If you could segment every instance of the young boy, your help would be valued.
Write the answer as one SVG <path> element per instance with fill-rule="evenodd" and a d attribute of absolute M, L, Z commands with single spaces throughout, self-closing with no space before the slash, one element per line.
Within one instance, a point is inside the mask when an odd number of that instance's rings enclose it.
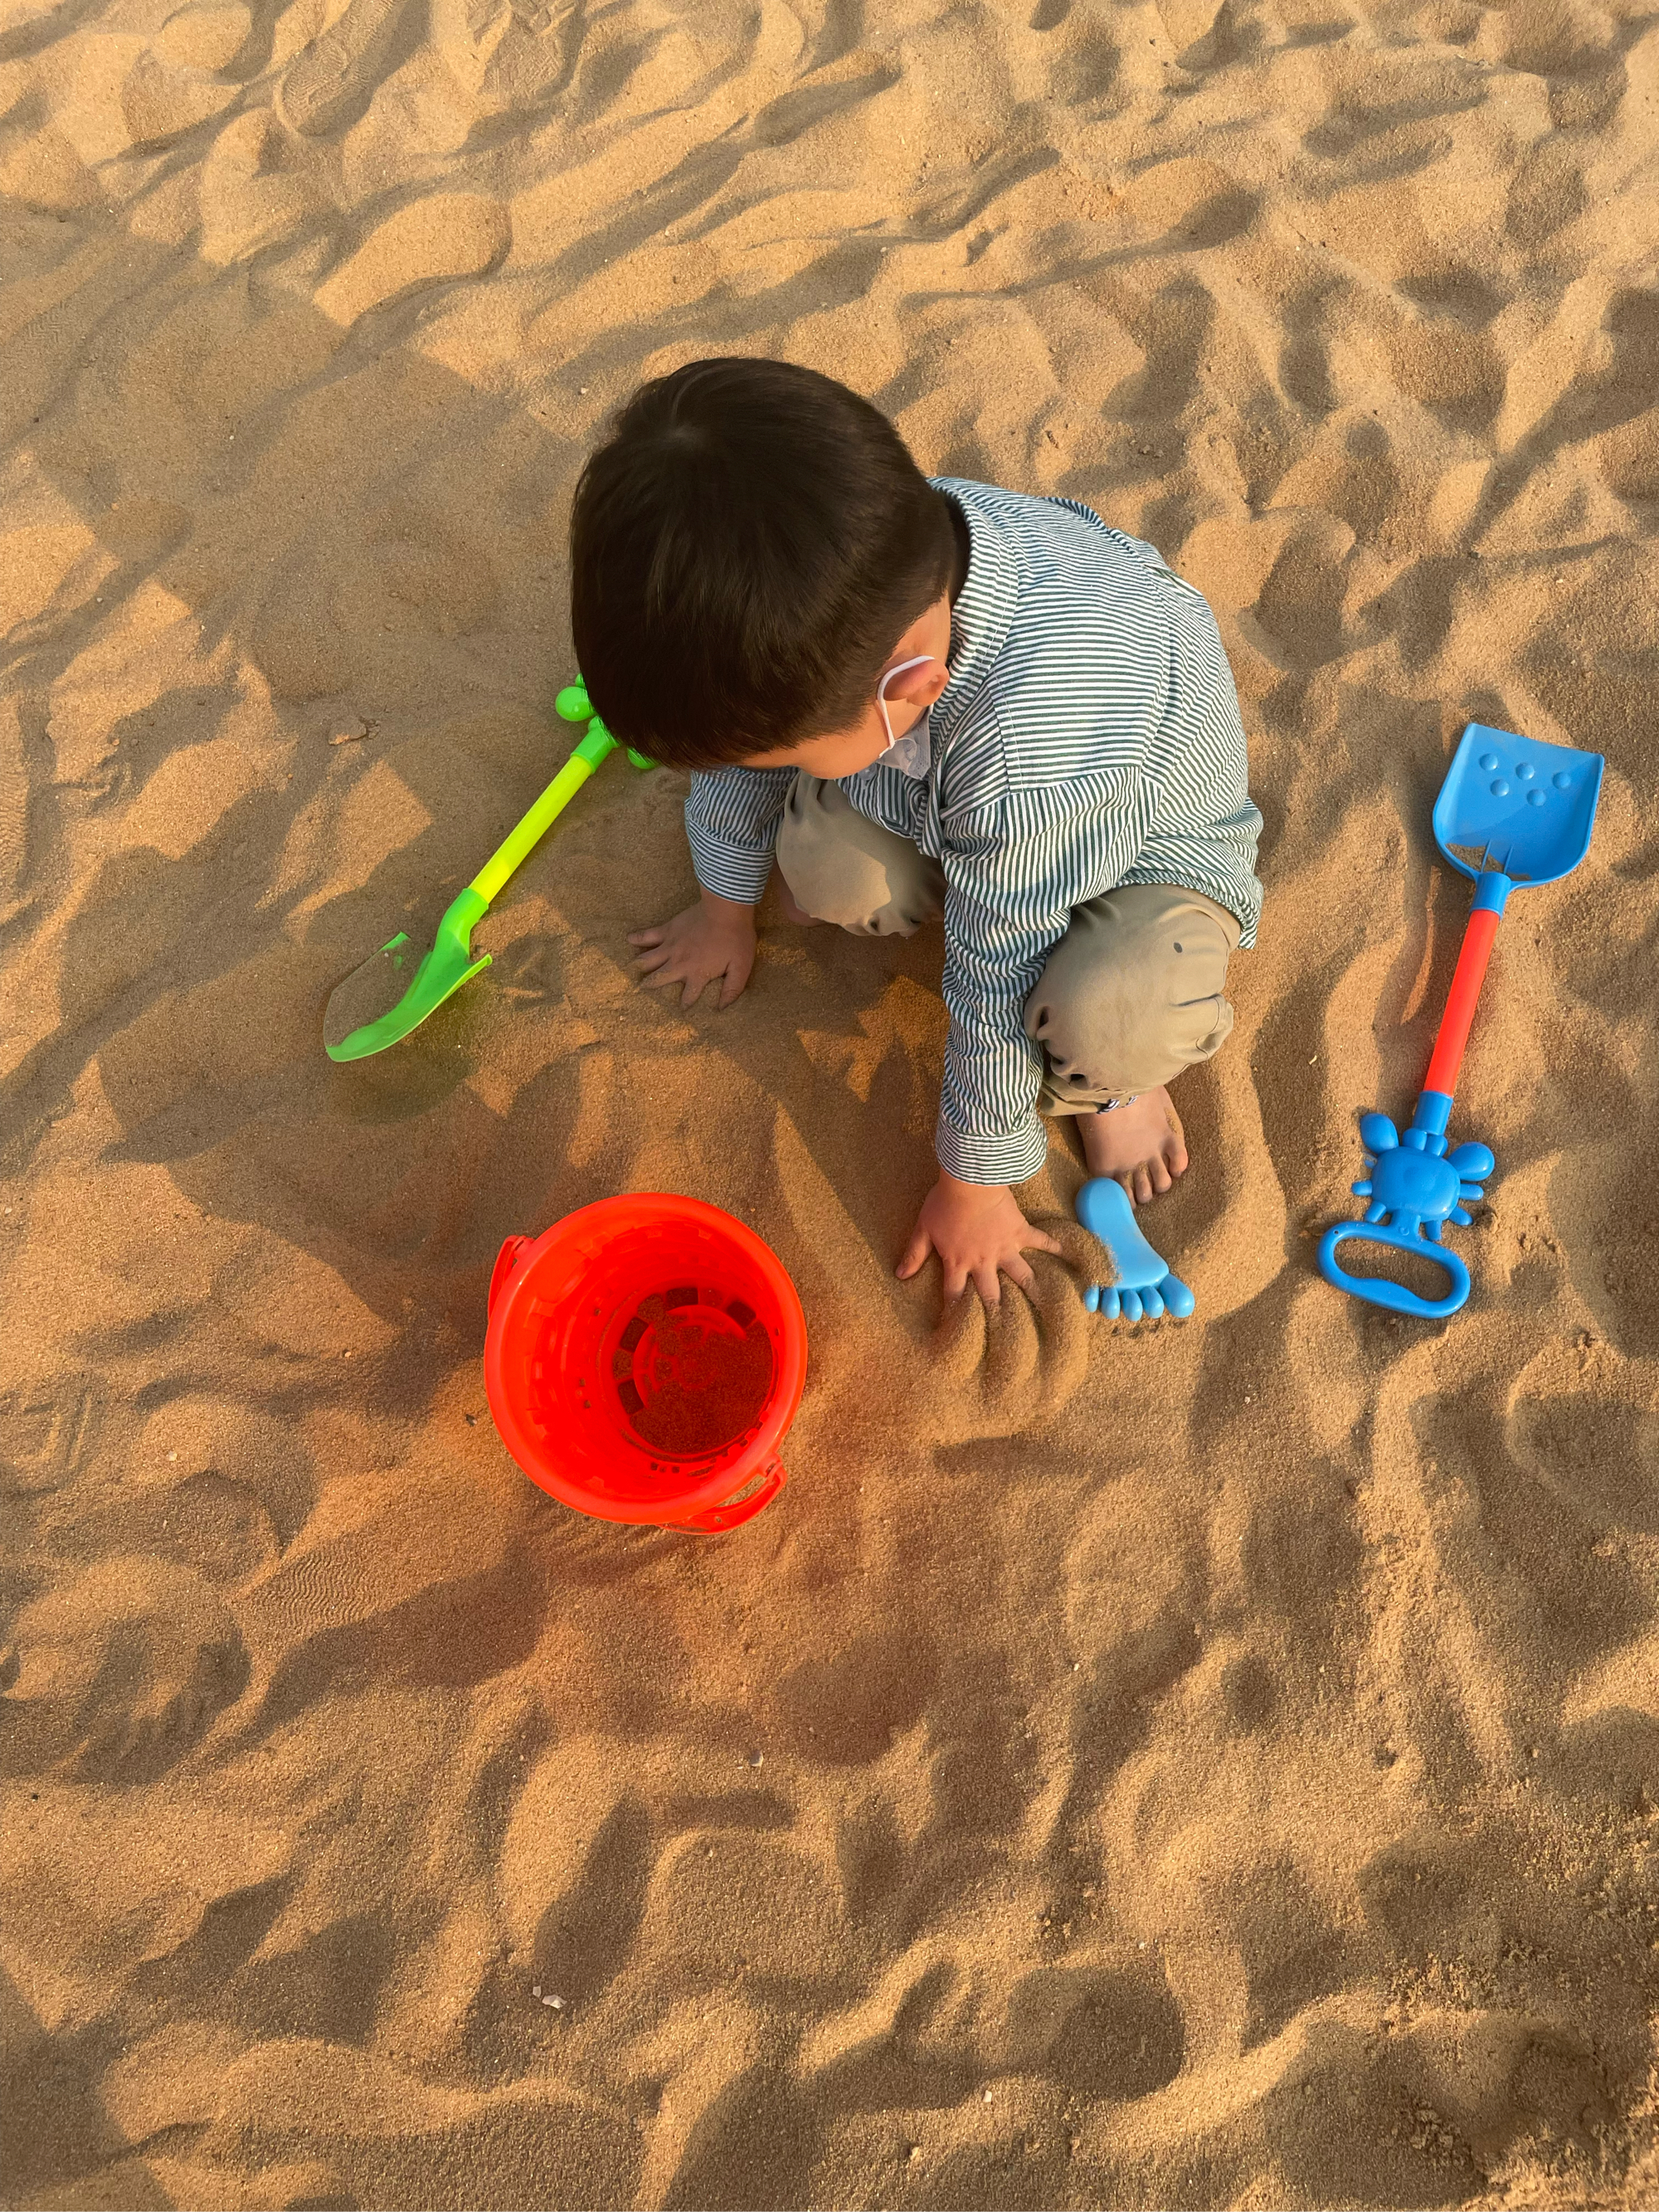
<path fill-rule="evenodd" d="M 950 1300 L 970 1280 L 994 1304 L 1000 1275 L 1034 1286 L 1022 1250 L 1054 1243 L 1027 1223 L 1012 1191 L 1046 1156 L 1042 1115 L 1076 1116 L 1090 1172 L 1117 1177 L 1139 1203 L 1168 1188 L 1188 1159 L 1165 1083 L 1218 1049 L 1234 1018 L 1223 991 L 1230 952 L 1253 941 L 1261 894 L 1252 867 L 1261 818 L 1246 793 L 1245 744 L 1231 676 L 1208 606 L 1151 550 L 1077 503 L 921 476 L 894 428 L 870 404 L 830 378 L 786 362 L 716 358 L 642 386 L 583 471 L 572 519 L 573 627 L 580 667 L 596 708 L 617 738 L 692 775 L 685 815 L 701 900 L 670 921 L 631 935 L 648 982 L 682 985 L 686 1005 L 718 978 L 722 1007 L 743 991 L 756 957 L 755 909 L 775 864 L 789 921 L 828 921 L 860 935 L 908 934 L 942 909 L 949 1031 L 936 1141 L 940 1171 L 896 1270 L 909 1278 L 936 1252 Z"/>

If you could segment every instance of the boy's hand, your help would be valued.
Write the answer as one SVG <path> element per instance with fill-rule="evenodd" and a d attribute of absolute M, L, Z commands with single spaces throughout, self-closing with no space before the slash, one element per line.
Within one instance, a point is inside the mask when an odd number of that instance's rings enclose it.
<path fill-rule="evenodd" d="M 913 1236 L 896 1271 L 902 1280 L 915 1275 L 932 1251 L 939 1256 L 944 1272 L 944 1296 L 948 1304 L 961 1295 L 970 1276 L 987 1305 L 1000 1303 L 1000 1272 L 1029 1292 L 1036 1288 L 1031 1271 L 1020 1255 L 1024 1248 L 1058 1252 L 1061 1249 L 1053 1237 L 1029 1224 L 1008 1187 L 965 1183 L 944 1170 L 922 1206 Z"/>
<path fill-rule="evenodd" d="M 653 988 L 683 982 L 682 1006 L 690 1007 L 711 980 L 722 979 L 717 1004 L 721 1009 L 734 1001 L 750 979 L 757 948 L 754 908 L 721 898 L 705 890 L 697 903 L 662 925 L 630 933 L 628 941 L 642 951 L 636 963 L 642 981 Z"/>

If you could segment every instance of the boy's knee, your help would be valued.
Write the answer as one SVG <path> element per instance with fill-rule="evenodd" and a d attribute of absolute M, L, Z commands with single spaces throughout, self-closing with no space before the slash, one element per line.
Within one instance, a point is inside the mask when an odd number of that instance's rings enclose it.
<path fill-rule="evenodd" d="M 943 906 L 943 876 L 939 866 L 912 843 L 860 814 L 836 786 L 803 772 L 798 775 L 787 802 L 776 844 L 776 862 L 798 906 L 816 918 L 859 934 L 908 936 Z"/>
<path fill-rule="evenodd" d="M 1128 884 L 1075 910 L 1066 934 L 1054 949 L 1024 1012 L 1027 1031 L 1048 1053 L 1048 1091 L 1054 1104 L 1134 1094 L 1157 1087 L 1217 1051 L 1233 1025 L 1233 1011 L 1224 994 L 1226 967 L 1241 933 L 1237 918 L 1207 898 L 1179 887 Z"/>

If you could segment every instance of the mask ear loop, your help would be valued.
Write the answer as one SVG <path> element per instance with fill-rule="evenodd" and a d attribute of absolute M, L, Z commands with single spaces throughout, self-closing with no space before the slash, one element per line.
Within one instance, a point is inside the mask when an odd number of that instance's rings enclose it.
<path fill-rule="evenodd" d="M 877 702 L 880 709 L 888 740 L 887 750 L 901 741 L 892 732 L 886 697 L 887 685 L 897 676 L 914 667 L 925 665 L 935 657 L 929 653 L 913 657 L 896 665 L 884 674 L 879 683 L 877 696 Z"/>

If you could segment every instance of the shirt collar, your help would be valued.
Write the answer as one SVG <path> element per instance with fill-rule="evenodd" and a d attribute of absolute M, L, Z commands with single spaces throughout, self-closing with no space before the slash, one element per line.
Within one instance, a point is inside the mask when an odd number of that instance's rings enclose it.
<path fill-rule="evenodd" d="M 993 511 L 983 488 L 969 481 L 939 477 L 930 480 L 961 512 L 969 536 L 969 571 L 952 609 L 948 683 L 933 709 L 933 752 L 951 735 L 981 687 L 1003 647 L 1018 605 L 1019 575 L 1014 551 Z"/>

